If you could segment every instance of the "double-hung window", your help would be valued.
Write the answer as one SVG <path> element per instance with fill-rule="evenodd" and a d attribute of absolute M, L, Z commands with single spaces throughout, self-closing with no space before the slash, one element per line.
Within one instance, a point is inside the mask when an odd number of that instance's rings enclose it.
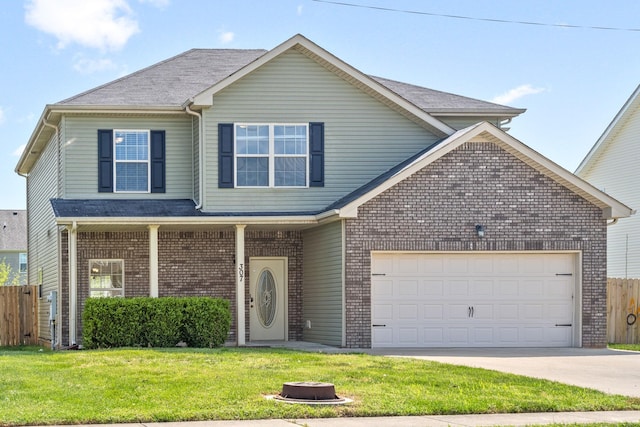
<path fill-rule="evenodd" d="M 27 271 L 27 261 L 28 263 L 27 253 L 19 253 L 19 272 L 22 273 L 26 273 Z"/>
<path fill-rule="evenodd" d="M 308 187 L 309 165 L 308 147 L 309 133 L 308 124 L 235 124 L 235 137 L 236 187 Z"/>
<path fill-rule="evenodd" d="M 124 260 L 90 260 L 89 265 L 90 272 L 89 275 L 89 297 L 124 297 Z"/>
<path fill-rule="evenodd" d="M 114 162 L 115 192 L 149 192 L 150 177 L 149 154 L 150 150 L 149 145 L 150 138 L 149 131 L 145 130 L 114 130 L 114 143 L 115 147 L 114 151 L 115 155 Z"/>

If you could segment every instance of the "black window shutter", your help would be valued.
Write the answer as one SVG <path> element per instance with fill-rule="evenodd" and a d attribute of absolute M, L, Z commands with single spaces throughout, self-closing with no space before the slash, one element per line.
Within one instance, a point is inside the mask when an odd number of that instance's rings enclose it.
<path fill-rule="evenodd" d="M 98 130 L 98 192 L 113 192 L 113 130 Z"/>
<path fill-rule="evenodd" d="M 151 193 L 163 193 L 166 191 L 165 178 L 165 131 L 157 131 L 152 130 L 150 133 L 151 140 L 150 147 L 151 187 Z"/>
<path fill-rule="evenodd" d="M 219 141 L 218 151 L 219 155 L 218 172 L 219 170 L 218 185 L 219 188 L 233 188 L 234 184 L 234 148 L 233 127 L 233 123 L 219 123 L 218 128 L 218 136 Z"/>
<path fill-rule="evenodd" d="M 313 122 L 315 123 L 309 123 L 309 134 L 310 174 L 309 187 L 324 187 L 324 123 Z"/>

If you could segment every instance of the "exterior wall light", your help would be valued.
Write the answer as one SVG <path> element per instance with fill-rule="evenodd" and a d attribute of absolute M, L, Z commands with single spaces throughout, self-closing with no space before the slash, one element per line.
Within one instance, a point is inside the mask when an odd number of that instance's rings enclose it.
<path fill-rule="evenodd" d="M 479 224 L 475 226 L 475 229 L 479 238 L 483 238 L 485 234 L 485 230 L 483 225 Z"/>

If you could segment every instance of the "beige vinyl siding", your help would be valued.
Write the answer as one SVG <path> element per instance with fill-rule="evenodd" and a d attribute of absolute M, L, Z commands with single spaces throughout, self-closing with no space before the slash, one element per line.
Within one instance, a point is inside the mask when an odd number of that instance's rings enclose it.
<path fill-rule="evenodd" d="M 295 51 L 289 51 L 215 95 L 212 108 L 204 111 L 207 167 L 205 211 L 299 211 L 320 210 L 404 160 L 435 142 L 437 138 L 431 133 L 345 81 L 307 57 Z M 290 189 L 218 189 L 218 123 L 298 123 L 321 122 L 325 123 L 325 187 Z"/>
<path fill-rule="evenodd" d="M 42 271 L 42 296 L 39 300 L 39 338 L 48 342 L 51 338 L 48 321 L 49 305 L 46 301 L 46 297 L 51 291 L 59 290 L 58 247 L 58 240 L 59 236 L 50 202 L 50 199 L 58 197 L 58 187 L 57 183 L 58 173 L 58 143 L 54 136 L 48 144 L 29 175 L 27 181 L 28 243 L 28 284 L 35 285 L 39 284 L 39 272 Z"/>
<path fill-rule="evenodd" d="M 326 225 L 305 231 L 303 235 L 303 250 L 304 256 L 303 271 L 303 336 L 304 340 L 329 345 L 342 346 L 343 324 L 343 243 L 342 222 L 334 222 Z M 311 329 L 307 328 L 307 321 L 311 322 Z"/>
<path fill-rule="evenodd" d="M 608 144 L 589 169 L 582 172 L 581 177 L 599 189 L 605 192 L 635 210 L 640 210 L 640 192 L 637 187 L 640 180 L 640 172 L 638 161 L 640 157 L 640 109 L 636 109 L 625 122 L 617 134 L 612 137 L 616 139 Z M 618 223 L 607 228 L 608 235 L 607 250 L 607 277 L 619 277 L 640 278 L 640 215 L 636 214 L 628 218 L 620 219 Z"/>
<path fill-rule="evenodd" d="M 64 123 L 66 136 L 63 155 L 65 168 L 64 197 L 68 199 L 95 198 L 180 198 L 189 199 L 193 197 L 194 180 L 193 175 L 193 139 L 192 118 L 186 115 L 170 115 L 154 117 L 89 117 L 67 116 Z M 99 193 L 97 178 L 97 129 L 165 130 L 166 134 L 166 193 L 141 194 L 131 193 Z"/>

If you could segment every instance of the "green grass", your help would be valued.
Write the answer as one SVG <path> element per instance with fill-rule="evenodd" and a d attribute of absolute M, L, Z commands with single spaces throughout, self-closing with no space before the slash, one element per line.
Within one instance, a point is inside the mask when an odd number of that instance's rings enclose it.
<path fill-rule="evenodd" d="M 0 350 L 0 425 L 55 424 L 233 419 L 295 418 L 361 416 L 570 411 L 640 409 L 640 399 L 609 395 L 592 390 L 492 371 L 444 364 L 428 361 L 356 354 L 323 354 L 271 349 L 126 349 L 54 352 L 26 348 L 12 351 Z M 264 398 L 280 391 L 283 383 L 289 381 L 317 381 L 334 383 L 338 396 L 352 398 L 354 403 L 337 407 L 319 407 L 285 404 Z"/>
<path fill-rule="evenodd" d="M 609 344 L 608 347 L 614 349 L 624 350 L 631 351 L 636 351 L 640 352 L 640 344 Z"/>

